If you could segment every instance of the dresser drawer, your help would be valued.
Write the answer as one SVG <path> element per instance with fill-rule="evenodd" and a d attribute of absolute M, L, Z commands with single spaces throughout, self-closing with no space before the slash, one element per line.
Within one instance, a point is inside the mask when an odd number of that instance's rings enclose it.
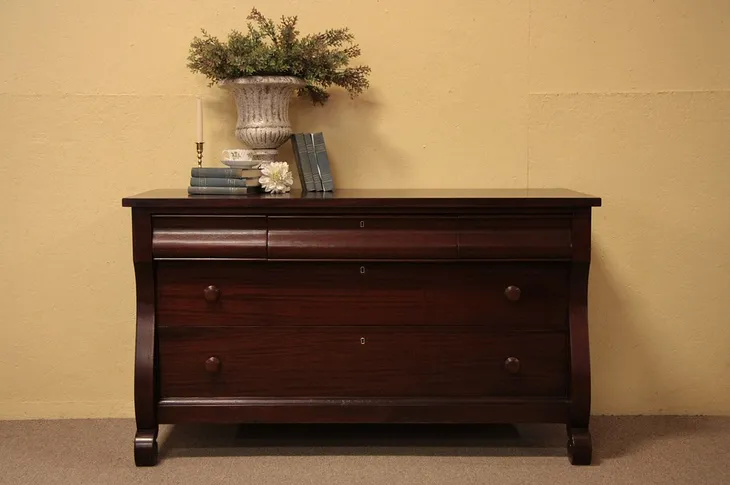
<path fill-rule="evenodd" d="M 561 330 L 567 328 L 568 288 L 568 266 L 562 263 L 361 263 L 165 261 L 157 263 L 157 323 L 161 326 L 225 326 L 258 325 L 294 326 L 351 325 L 412 326 L 477 325 L 506 331 L 545 330 Z"/>
<path fill-rule="evenodd" d="M 457 258 L 457 219 L 441 217 L 269 217 L 268 256 L 273 259 L 445 259 Z"/>
<path fill-rule="evenodd" d="M 466 259 L 512 259 L 529 258 L 552 259 L 570 259 L 572 253 L 571 232 L 571 218 L 567 216 L 523 216 L 521 217 L 460 217 L 459 222 L 459 257 Z"/>
<path fill-rule="evenodd" d="M 355 264 L 243 262 L 197 261 L 166 261 L 157 263 L 156 275 L 157 323 L 161 326 L 279 325 L 283 326 L 300 325 L 346 324 L 354 317 L 352 309 L 359 309 L 362 304 L 360 266 Z"/>
<path fill-rule="evenodd" d="M 266 217 L 262 216 L 157 216 L 153 218 L 152 241 L 153 258 L 266 258 L 267 230 Z"/>
<path fill-rule="evenodd" d="M 161 328 L 159 334 L 161 397 L 387 397 L 530 396 L 565 397 L 567 390 L 567 335 L 563 333 L 497 336 L 473 327 L 408 327 L 400 328 L 347 326 L 287 328 L 257 327 Z"/>
<path fill-rule="evenodd" d="M 569 294 L 569 266 L 561 262 L 542 262 L 536 263 L 514 262 L 477 263 L 461 262 L 438 264 L 378 263 L 364 264 L 363 290 L 374 309 L 372 314 L 373 322 L 384 322 L 391 325 L 458 325 L 481 326 L 501 331 L 539 331 L 567 329 Z"/>

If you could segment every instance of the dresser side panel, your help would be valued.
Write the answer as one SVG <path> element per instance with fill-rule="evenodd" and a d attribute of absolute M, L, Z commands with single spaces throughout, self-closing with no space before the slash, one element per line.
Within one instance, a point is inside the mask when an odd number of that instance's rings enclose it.
<path fill-rule="evenodd" d="M 569 426 L 576 428 L 587 428 L 590 417 L 591 393 L 590 360 L 588 317 L 587 305 L 588 301 L 588 285 L 590 261 L 591 227 L 591 209 L 583 209 L 575 212 L 573 220 L 573 259 L 570 280 L 570 306 L 569 310 L 570 350 L 570 419 Z"/>
<path fill-rule="evenodd" d="M 156 432 L 157 425 L 156 410 L 157 403 L 156 362 L 155 294 L 154 271 L 151 246 L 152 234 L 151 211 L 139 208 L 133 208 L 132 212 L 133 234 L 133 248 L 136 289 L 137 311 L 135 353 L 135 372 L 134 381 L 135 413 L 138 431 L 143 430 Z"/>

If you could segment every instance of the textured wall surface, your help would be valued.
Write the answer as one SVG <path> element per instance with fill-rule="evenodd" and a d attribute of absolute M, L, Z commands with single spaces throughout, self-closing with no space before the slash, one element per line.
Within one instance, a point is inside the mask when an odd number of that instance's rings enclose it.
<path fill-rule="evenodd" d="M 730 4 L 727 0 L 491 0 L 457 0 L 428 9 L 418 0 L 271 0 L 257 5 L 267 16 L 299 15 L 302 33 L 349 25 L 363 51 L 362 62 L 372 66 L 371 89 L 355 101 L 337 89 L 323 109 L 295 99 L 290 110 L 295 131 L 325 131 L 336 185 L 343 188 L 566 187 L 602 196 L 605 206 L 595 211 L 590 316 L 595 413 L 730 414 L 730 329 L 728 325 L 730 276 L 730 223 L 730 45 L 727 39 Z M 234 137 L 235 108 L 229 96 L 185 68 L 189 43 L 202 27 L 222 37 L 232 28 L 243 29 L 252 3 L 229 0 L 95 1 L 6 0 L 0 5 L 0 144 L 3 150 L 0 255 L 2 320 L 0 330 L 0 418 L 131 416 L 134 324 L 134 287 L 129 210 L 121 207 L 121 197 L 153 188 L 186 186 L 194 160 L 195 95 L 204 97 L 207 166 L 216 164 L 221 150 L 240 146 Z M 291 148 L 286 143 L 280 157 L 292 161 Z"/>

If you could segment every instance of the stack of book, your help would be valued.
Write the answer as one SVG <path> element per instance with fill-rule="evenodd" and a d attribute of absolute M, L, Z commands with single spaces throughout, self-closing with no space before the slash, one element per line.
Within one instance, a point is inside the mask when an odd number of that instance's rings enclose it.
<path fill-rule="evenodd" d="M 243 195 L 261 192 L 259 180 L 262 172 L 258 169 L 227 168 L 207 167 L 196 167 L 191 170 L 190 186 L 188 188 L 188 193 L 192 195 Z"/>
<path fill-rule="evenodd" d="M 296 133 L 291 136 L 291 141 L 300 177 L 301 185 L 303 190 L 312 192 L 317 191 L 329 192 L 334 190 L 334 186 L 330 168 L 330 164 L 325 145 L 323 133 L 320 132 L 316 133 Z"/>

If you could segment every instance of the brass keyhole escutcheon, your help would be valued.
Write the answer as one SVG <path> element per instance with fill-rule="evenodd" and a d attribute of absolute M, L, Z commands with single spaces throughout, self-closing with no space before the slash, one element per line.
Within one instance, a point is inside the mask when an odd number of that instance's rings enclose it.
<path fill-rule="evenodd" d="M 365 221 L 360 221 L 360 228 L 364 228 L 365 226 Z"/>
<path fill-rule="evenodd" d="M 360 274 L 365 274 L 366 270 L 364 266 L 361 266 L 360 269 Z"/>
<path fill-rule="evenodd" d="M 361 345 L 364 345 L 366 343 L 366 339 L 363 337 L 361 337 L 360 340 Z"/>

